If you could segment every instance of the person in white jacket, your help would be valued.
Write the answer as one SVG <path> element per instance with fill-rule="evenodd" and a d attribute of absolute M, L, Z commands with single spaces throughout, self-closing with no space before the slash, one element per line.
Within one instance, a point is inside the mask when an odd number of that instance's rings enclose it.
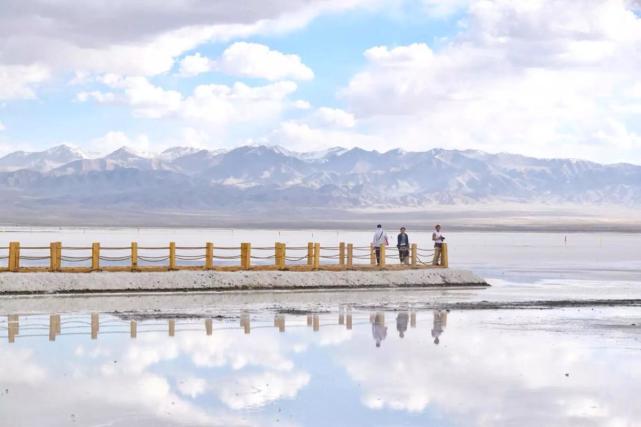
<path fill-rule="evenodd" d="M 372 244 L 375 250 L 377 265 L 381 266 L 380 265 L 380 247 L 384 245 L 387 246 L 388 244 L 388 237 L 386 233 L 383 229 L 381 224 L 378 224 L 375 232 L 373 237 Z"/>

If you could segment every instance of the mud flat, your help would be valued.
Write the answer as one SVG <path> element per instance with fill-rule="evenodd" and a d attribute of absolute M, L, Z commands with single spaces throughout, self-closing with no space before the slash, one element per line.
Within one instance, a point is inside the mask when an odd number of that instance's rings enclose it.
<path fill-rule="evenodd" d="M 28 294 L 139 292 L 162 292 L 264 290 L 347 289 L 395 288 L 399 287 L 410 288 L 467 287 L 489 286 L 483 279 L 468 271 L 449 269 L 417 269 L 419 270 L 375 271 L 317 271 L 311 272 L 265 271 L 223 272 L 211 271 L 142 272 L 78 273 L 0 273 L 0 294 L 13 295 Z"/>

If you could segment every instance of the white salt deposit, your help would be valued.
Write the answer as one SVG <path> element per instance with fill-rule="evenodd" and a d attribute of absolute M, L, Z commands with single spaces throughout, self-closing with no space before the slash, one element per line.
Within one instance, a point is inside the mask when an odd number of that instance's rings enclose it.
<path fill-rule="evenodd" d="M 469 271 L 445 269 L 422 269 L 420 270 L 385 271 L 325 271 L 303 272 L 275 271 L 249 271 L 227 272 L 204 271 L 148 272 L 56 273 L 7 273 L 0 275 L 0 293 L 30 293 L 134 291 L 199 290 L 279 289 L 326 289 L 383 287 L 437 287 L 441 286 L 486 285 L 485 281 Z"/>

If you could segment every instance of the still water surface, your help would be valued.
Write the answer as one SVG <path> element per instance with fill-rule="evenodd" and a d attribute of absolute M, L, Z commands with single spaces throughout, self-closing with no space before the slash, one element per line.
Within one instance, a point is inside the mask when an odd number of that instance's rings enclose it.
<path fill-rule="evenodd" d="M 493 288 L 482 290 L 324 292 L 312 293 L 191 294 L 147 296 L 0 298 L 0 426 L 330 426 L 641 426 L 641 274 L 641 238 L 640 234 L 580 233 L 565 235 L 557 233 L 449 233 L 451 267 L 472 269 L 490 282 Z M 189 245 L 208 240 L 231 245 L 244 241 L 267 245 L 279 240 L 304 245 L 307 241 L 368 243 L 371 233 L 338 231 L 115 229 L 5 229 L 0 235 L 2 241 L 16 240 L 35 245 L 57 240 L 73 244 L 90 244 L 93 240 L 116 245 L 137 241 L 152 245 L 174 241 Z M 429 244 L 428 233 L 409 233 L 422 247 Z M 536 309 L 523 309 L 523 301 L 538 301 Z M 499 304 L 488 310 L 483 301 Z"/>
<path fill-rule="evenodd" d="M 344 304 L 322 312 L 298 312 L 292 309 L 251 311 L 251 307 L 227 311 L 222 315 L 183 313 L 72 313 L 5 317 L 0 324 L 0 426 L 55 426 L 78 425 L 139 426 L 179 425 L 394 426 L 574 425 L 639 425 L 641 410 L 637 397 L 641 394 L 641 312 L 638 307 L 591 307 L 538 310 L 418 310 L 401 306 L 396 309 L 361 309 Z"/>

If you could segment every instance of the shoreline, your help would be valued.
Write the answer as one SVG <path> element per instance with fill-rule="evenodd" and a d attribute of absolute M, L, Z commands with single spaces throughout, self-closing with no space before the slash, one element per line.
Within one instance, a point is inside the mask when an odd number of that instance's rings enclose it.
<path fill-rule="evenodd" d="M 309 272 L 283 271 L 239 271 L 235 272 L 213 271 L 130 272 L 58 273 L 3 273 L 0 277 L 0 295 L 96 294 L 131 293 L 139 294 L 161 292 L 185 293 L 199 291 L 215 292 L 267 290 L 272 291 L 409 288 L 413 289 L 454 287 L 458 288 L 481 287 L 489 287 L 486 281 L 469 271 L 448 269 L 418 269 L 412 270 L 343 271 L 313 271 Z"/>

